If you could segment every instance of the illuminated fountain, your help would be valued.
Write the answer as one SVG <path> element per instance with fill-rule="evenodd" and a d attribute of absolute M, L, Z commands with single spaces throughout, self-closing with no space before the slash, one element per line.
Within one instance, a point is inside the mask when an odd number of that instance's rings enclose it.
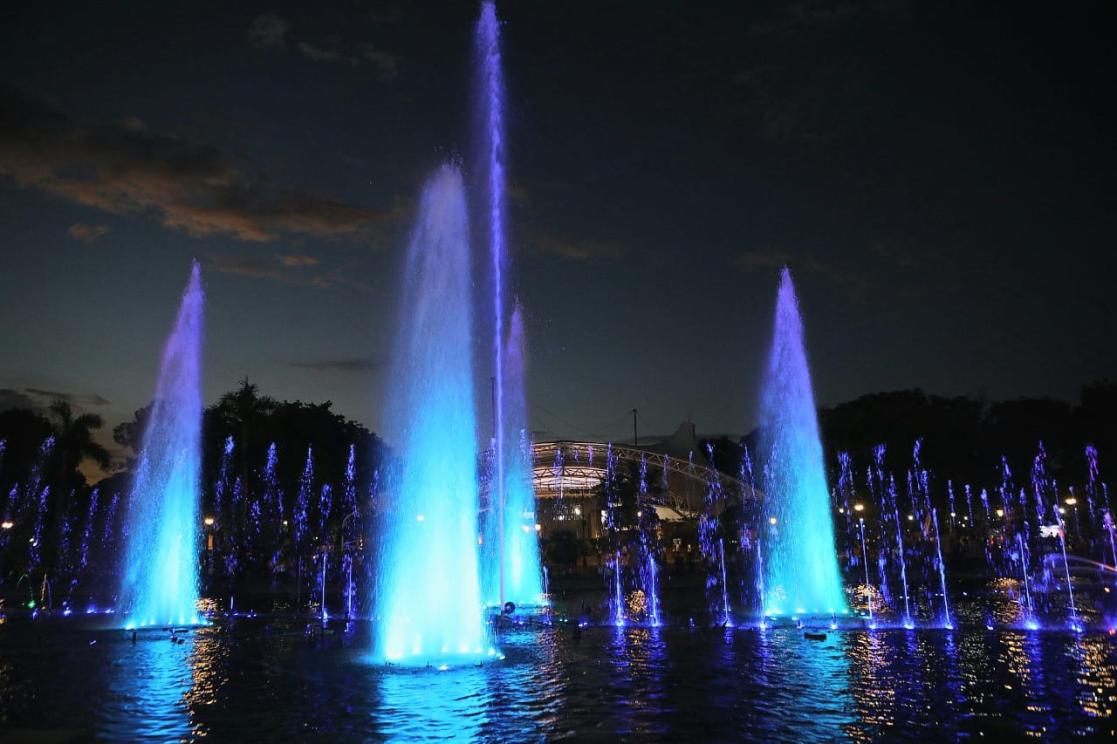
<path fill-rule="evenodd" d="M 532 460 L 530 434 L 528 428 L 525 384 L 526 374 L 526 355 L 522 308 L 517 304 L 512 315 L 507 337 L 504 369 L 507 383 L 504 396 L 506 430 L 504 453 L 504 520 L 503 555 L 504 599 L 522 605 L 539 603 L 543 593 L 542 575 L 538 534 L 535 529 L 535 497 L 532 479 Z"/>
<path fill-rule="evenodd" d="M 127 508 L 128 539 L 123 564 L 118 608 L 128 627 L 195 624 L 201 622 L 194 606 L 199 596 L 198 581 L 200 537 L 199 526 L 202 402 L 200 386 L 200 364 L 204 299 L 199 266 L 195 261 L 179 310 L 175 324 L 164 350 L 162 364 Z"/>
<path fill-rule="evenodd" d="M 404 270 L 400 319 L 389 383 L 387 428 L 400 456 L 381 526 L 375 584 L 373 656 L 379 660 L 415 664 L 435 664 L 471 660 L 488 648 L 483 625 L 477 554 L 477 516 L 478 512 L 477 449 L 472 363 L 473 349 L 470 261 L 465 198 L 461 174 L 454 166 L 443 166 L 433 175 L 423 192 Z"/>
<path fill-rule="evenodd" d="M 528 438 L 525 381 L 525 348 L 522 310 L 517 306 L 509 323 L 505 297 L 507 278 L 505 144 L 503 113 L 504 89 L 499 33 L 499 23 L 493 2 L 484 2 L 475 33 L 476 53 L 475 104 L 477 116 L 477 170 L 479 177 L 478 237 L 487 242 L 491 289 L 493 449 L 490 502 L 493 506 L 482 515 L 483 547 L 481 555 L 482 590 L 487 604 L 538 604 L 543 592 L 538 540 L 534 530 L 534 495 L 531 485 L 530 442 Z"/>
<path fill-rule="evenodd" d="M 761 395 L 761 433 L 768 462 L 764 469 L 765 506 L 769 530 L 765 538 L 765 614 L 835 614 L 847 610 L 836 554 L 833 525 L 810 374 L 805 353 L 802 323 L 789 269 L 783 269 L 777 300 L 772 344 Z"/>

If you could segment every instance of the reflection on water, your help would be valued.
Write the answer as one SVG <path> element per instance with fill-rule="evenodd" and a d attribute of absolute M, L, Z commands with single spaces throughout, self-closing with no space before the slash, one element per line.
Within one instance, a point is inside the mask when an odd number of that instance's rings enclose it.
<path fill-rule="evenodd" d="M 193 682 L 191 661 L 195 650 L 196 639 L 189 632 L 180 637 L 181 643 L 170 639 L 169 634 L 145 631 L 139 633 L 134 647 L 119 634 L 104 642 L 116 645 L 127 643 L 130 648 L 105 667 L 103 684 L 104 696 L 101 704 L 94 710 L 98 718 L 96 729 L 106 738 L 120 740 L 139 737 L 160 740 L 181 740 L 206 733 L 192 726 L 188 698 Z"/>
<path fill-rule="evenodd" d="M 71 729 L 112 740 L 412 739 L 421 737 L 494 740 L 599 739 L 784 740 L 978 738 L 1109 736 L 1117 700 L 1117 639 L 1107 635 L 984 629 L 839 631 L 813 642 L 791 627 L 762 630 L 616 627 L 520 629 L 500 636 L 505 661 L 446 670 L 389 668 L 367 663 L 368 629 L 308 634 L 303 623 L 253 621 L 199 629 L 174 642 L 154 630 L 139 634 L 136 645 L 123 632 L 82 629 L 80 624 L 11 620 L 0 628 L 0 723 L 7 729 Z"/>
<path fill-rule="evenodd" d="M 486 720 L 488 684 L 486 671 L 482 668 L 466 667 L 443 671 L 401 669 L 388 671 L 380 676 L 380 705 L 371 711 L 375 729 L 406 739 L 425 737 L 475 739 L 479 737 Z"/>

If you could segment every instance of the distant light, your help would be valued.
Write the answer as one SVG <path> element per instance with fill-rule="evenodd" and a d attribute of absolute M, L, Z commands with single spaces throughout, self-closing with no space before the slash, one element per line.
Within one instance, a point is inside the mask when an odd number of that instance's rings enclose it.
<path fill-rule="evenodd" d="M 1004 517 L 1005 513 L 1003 509 L 997 509 L 996 512 L 996 516 L 1000 518 Z"/>
<path fill-rule="evenodd" d="M 773 516 L 769 518 L 769 522 L 772 526 L 777 524 L 777 517 Z"/>
<path fill-rule="evenodd" d="M 640 510 L 638 510 L 636 515 L 638 518 L 642 517 L 642 511 Z"/>
<path fill-rule="evenodd" d="M 914 515 L 910 514 L 907 517 L 908 521 L 914 521 Z"/>
<path fill-rule="evenodd" d="M 580 507 L 576 506 L 575 508 L 574 506 L 573 512 L 575 516 L 581 516 L 582 512 Z"/>
<path fill-rule="evenodd" d="M 215 521 L 214 517 L 210 516 L 206 516 L 203 521 L 205 526 L 209 527 L 214 525 Z"/>
<path fill-rule="evenodd" d="M 1065 514 L 1066 512 L 1065 508 L 1061 507 L 1060 506 L 1058 510 L 1060 514 Z"/>
<path fill-rule="evenodd" d="M 6 521 L 0 523 L 0 528 L 5 530 L 9 530 L 13 528 L 14 524 L 12 521 Z"/>
<path fill-rule="evenodd" d="M 839 506 L 838 511 L 840 514 L 844 514 L 844 508 L 840 507 Z"/>
<path fill-rule="evenodd" d="M 952 518 L 956 517 L 956 513 L 952 511 L 950 514 L 951 519 Z"/>
<path fill-rule="evenodd" d="M 1077 504 L 1077 499 L 1072 496 L 1065 499 L 1065 503 L 1069 506 L 1073 506 Z"/>
<path fill-rule="evenodd" d="M 418 522 L 424 522 L 426 517 L 422 514 L 418 514 L 416 518 Z"/>
<path fill-rule="evenodd" d="M 540 530 L 541 532 L 541 525 L 538 523 L 537 522 L 534 526 L 535 531 L 539 532 Z"/>
<path fill-rule="evenodd" d="M 856 503 L 853 507 L 855 511 L 860 512 L 864 511 L 864 505 L 860 503 Z"/>
<path fill-rule="evenodd" d="M 289 526 L 288 525 L 288 520 L 284 519 L 281 524 L 285 527 Z"/>

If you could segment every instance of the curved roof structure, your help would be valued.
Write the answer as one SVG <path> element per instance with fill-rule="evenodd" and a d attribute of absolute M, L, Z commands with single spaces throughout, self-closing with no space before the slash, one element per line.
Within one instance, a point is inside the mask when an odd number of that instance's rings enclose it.
<path fill-rule="evenodd" d="M 711 467 L 704 457 L 691 451 L 686 459 L 658 451 L 659 447 L 640 448 L 631 446 L 579 441 L 549 441 L 532 443 L 533 485 L 537 499 L 569 498 L 574 499 L 588 499 L 606 477 L 611 457 L 615 471 L 627 473 L 631 467 L 646 463 L 648 481 L 658 487 L 649 489 L 649 501 L 658 506 L 667 507 L 686 517 L 695 517 L 706 509 L 707 494 L 714 488 L 718 493 L 714 496 L 720 501 L 725 495 L 751 499 L 757 492 L 746 487 L 742 482 Z"/>

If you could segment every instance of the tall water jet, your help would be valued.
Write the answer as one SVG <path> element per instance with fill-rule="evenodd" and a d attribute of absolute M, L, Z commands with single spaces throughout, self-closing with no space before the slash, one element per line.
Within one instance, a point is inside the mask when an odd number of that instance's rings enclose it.
<path fill-rule="evenodd" d="M 761 438 L 769 456 L 765 470 L 765 503 L 770 531 L 766 568 L 767 572 L 765 610 L 769 614 L 788 612 L 799 614 L 846 612 L 846 603 L 837 560 L 832 519 L 811 380 L 804 344 L 802 323 L 790 271 L 784 267 L 778 293 L 772 344 L 761 395 Z"/>
<path fill-rule="evenodd" d="M 381 524 L 375 593 L 374 659 L 423 665 L 478 654 L 485 648 L 477 554 L 477 523 L 478 505 L 476 424 L 474 406 L 470 260 L 465 199 L 460 172 L 453 166 L 442 166 L 424 188 L 404 270 L 400 319 L 389 383 L 387 428 L 400 456 L 392 490 Z"/>
<path fill-rule="evenodd" d="M 483 531 L 488 538 L 482 557 L 482 573 L 486 599 L 502 605 L 505 601 L 507 585 L 505 554 L 508 550 L 506 523 L 509 512 L 506 492 L 508 467 L 508 434 L 505 393 L 505 337 L 506 205 L 504 124 L 503 119 L 504 88 L 499 35 L 499 22 L 493 2 L 483 2 L 475 33 L 475 103 L 478 132 L 477 170 L 481 177 L 484 208 L 478 221 L 481 233 L 489 247 L 490 284 L 492 295 L 492 404 L 493 414 L 491 498 L 492 507 L 487 513 Z"/>
<path fill-rule="evenodd" d="M 528 428 L 525 384 L 526 374 L 526 350 L 522 308 L 517 304 L 511 317 L 505 349 L 505 371 L 506 377 L 504 422 L 506 427 L 504 454 L 504 510 L 503 527 L 503 551 L 492 551 L 489 555 L 503 556 L 503 571 L 495 570 L 497 587 L 502 573 L 504 589 L 503 599 L 520 604 L 538 604 L 543 596 L 542 575 L 538 534 L 535 529 L 535 496 L 532 478 L 532 461 L 530 434 Z"/>
<path fill-rule="evenodd" d="M 171 334 L 165 346 L 159 377 L 127 508 L 128 540 L 123 562 L 119 606 L 128 627 L 177 624 L 195 624 L 201 622 L 195 607 L 199 595 L 198 578 L 200 538 L 199 523 L 202 403 L 200 373 L 204 297 L 199 266 L 195 261 Z"/>

